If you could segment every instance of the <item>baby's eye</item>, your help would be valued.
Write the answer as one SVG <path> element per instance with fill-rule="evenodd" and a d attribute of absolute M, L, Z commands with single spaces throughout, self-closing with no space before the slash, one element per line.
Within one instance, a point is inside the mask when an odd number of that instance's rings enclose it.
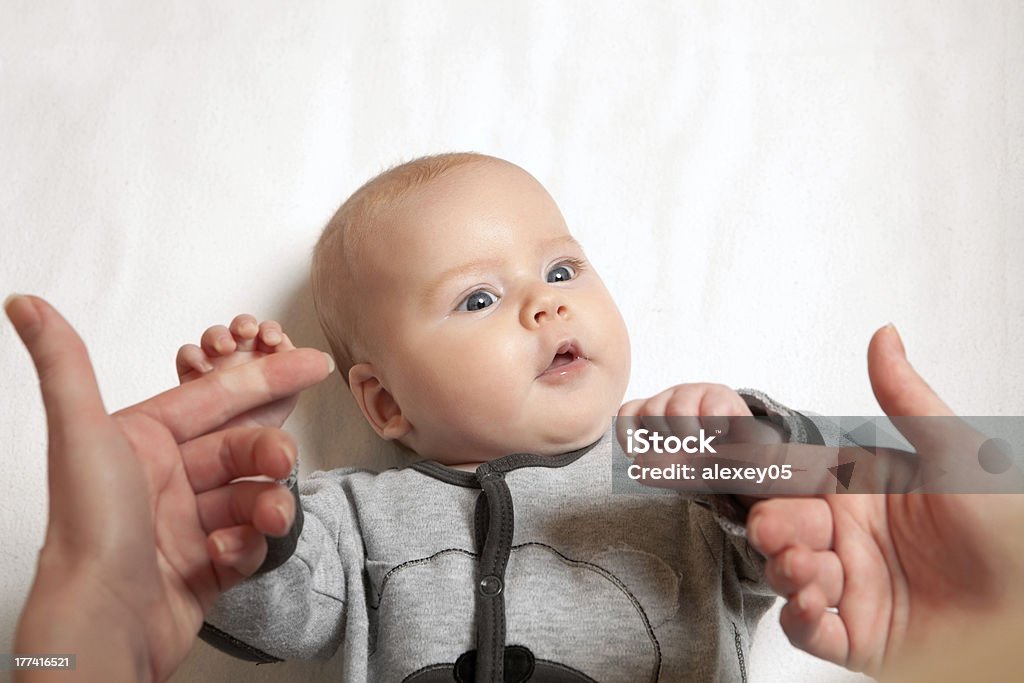
<path fill-rule="evenodd" d="M 461 311 L 474 311 L 481 310 L 492 305 L 498 301 L 498 297 L 492 293 L 486 290 L 477 290 L 472 293 L 462 300 L 457 309 Z"/>
<path fill-rule="evenodd" d="M 567 263 L 561 263 L 551 269 L 548 273 L 546 279 L 547 283 L 553 283 L 569 281 L 575 278 L 577 273 L 574 267 Z"/>

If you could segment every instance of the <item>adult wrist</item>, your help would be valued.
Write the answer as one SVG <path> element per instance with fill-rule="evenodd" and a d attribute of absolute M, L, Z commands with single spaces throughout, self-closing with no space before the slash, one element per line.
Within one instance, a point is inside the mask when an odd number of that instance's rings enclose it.
<path fill-rule="evenodd" d="M 95 582 L 79 576 L 69 576 L 67 572 L 44 572 L 41 565 L 17 627 L 14 649 L 16 655 L 75 655 L 75 675 L 86 680 L 133 681 L 152 681 L 144 624 L 139 623 L 139 616 L 120 606 L 110 593 Z M 36 683 L 67 680 L 67 673 L 61 670 L 34 669 L 19 671 L 14 679 L 20 683 Z"/>

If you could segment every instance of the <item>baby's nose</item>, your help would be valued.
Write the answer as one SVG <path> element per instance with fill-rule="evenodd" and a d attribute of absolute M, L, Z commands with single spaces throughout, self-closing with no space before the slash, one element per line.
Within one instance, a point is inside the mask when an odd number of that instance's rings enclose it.
<path fill-rule="evenodd" d="M 568 307 L 564 297 L 560 292 L 549 287 L 545 287 L 528 298 L 522 312 L 522 321 L 525 327 L 538 327 L 543 323 L 558 319 L 564 319 L 568 314 Z"/>

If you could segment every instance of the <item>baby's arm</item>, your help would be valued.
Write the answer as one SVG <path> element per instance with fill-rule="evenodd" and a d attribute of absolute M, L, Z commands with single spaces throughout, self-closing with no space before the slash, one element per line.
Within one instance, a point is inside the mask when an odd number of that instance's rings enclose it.
<path fill-rule="evenodd" d="M 221 325 L 212 326 L 203 333 L 199 345 L 187 344 L 179 348 L 176 359 L 177 373 L 182 384 L 195 380 L 207 373 L 225 369 L 253 361 L 271 354 L 296 349 L 289 338 L 283 331 L 279 323 L 272 320 L 258 323 L 252 315 L 242 314 L 235 317 L 228 327 Z M 232 421 L 228 426 L 263 426 L 280 427 L 293 410 L 299 398 L 295 395 L 269 404 L 239 416 Z"/>
<path fill-rule="evenodd" d="M 226 592 L 208 615 L 200 636 L 209 643 L 233 656 L 252 661 L 267 662 L 283 659 L 330 658 L 350 633 L 355 633 L 354 642 L 365 642 L 366 592 L 360 579 L 365 566 L 365 550 L 355 501 L 352 496 L 349 477 L 369 477 L 373 475 L 347 470 L 314 473 L 299 485 L 301 506 L 296 510 L 296 526 L 301 527 L 294 550 L 278 568 L 259 574 Z"/>

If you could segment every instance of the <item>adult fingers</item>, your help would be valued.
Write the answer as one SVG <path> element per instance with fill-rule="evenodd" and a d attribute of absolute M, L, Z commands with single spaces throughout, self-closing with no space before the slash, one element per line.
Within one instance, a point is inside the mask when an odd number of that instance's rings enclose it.
<path fill-rule="evenodd" d="M 948 406 L 931 388 L 908 362 L 903 344 L 894 326 L 888 324 L 873 335 L 868 348 L 868 370 L 872 388 L 881 408 L 890 416 L 950 416 L 954 414 Z"/>
<path fill-rule="evenodd" d="M 294 441 L 287 433 L 279 429 L 255 427 L 238 427 L 210 433 L 182 444 L 181 453 L 186 474 L 195 493 L 202 493 L 228 483 L 241 477 L 260 476 L 282 479 L 290 474 L 295 464 L 297 451 Z"/>
<path fill-rule="evenodd" d="M 197 495 L 197 506 L 202 527 L 208 535 L 216 530 L 250 524 L 263 534 L 278 537 L 288 533 L 295 516 L 295 500 L 293 494 L 284 486 L 275 482 L 253 481 L 238 481 Z"/>
<path fill-rule="evenodd" d="M 843 591 L 843 566 L 835 552 L 829 551 L 812 551 L 804 546 L 788 547 L 775 556 L 769 557 L 766 563 L 766 575 L 770 586 L 779 594 L 785 596 L 792 596 L 813 585 L 817 586 L 827 606 L 834 607 L 839 604 Z"/>
<path fill-rule="evenodd" d="M 77 436 L 84 438 L 106 415 L 91 363 L 84 342 L 66 320 L 47 302 L 35 296 L 17 295 L 5 301 L 5 311 L 30 354 L 35 365 L 47 416 L 51 444 L 74 442 Z M 68 455 L 61 449 L 51 447 L 51 459 Z"/>
<path fill-rule="evenodd" d="M 934 419 L 926 420 L 919 418 L 929 416 L 953 417 L 953 412 L 907 361 L 904 347 L 897 331 L 891 324 L 876 331 L 868 346 L 868 372 L 872 388 L 880 407 L 890 417 L 897 428 L 920 452 L 937 453 L 948 447 L 951 435 L 946 428 L 954 421 Z M 901 416 L 913 416 L 909 419 L 899 420 Z"/>
<path fill-rule="evenodd" d="M 232 418 L 251 409 L 297 393 L 322 381 L 334 370 L 334 363 L 329 355 L 314 349 L 298 349 L 271 355 L 254 361 L 213 373 L 165 392 L 121 411 L 125 413 L 134 412 L 146 415 L 165 425 L 180 443 L 215 430 Z"/>
<path fill-rule="evenodd" d="M 805 546 L 814 551 L 831 550 L 833 542 L 833 516 L 831 508 L 825 500 L 818 498 L 775 498 L 759 502 L 753 506 L 748 516 L 747 526 L 749 539 L 756 549 L 770 557 L 792 546 Z"/>
<path fill-rule="evenodd" d="M 925 490 L 936 492 L 952 488 L 970 488 L 973 477 L 980 477 L 976 483 L 982 487 L 992 485 L 985 473 L 977 465 L 977 455 L 985 437 L 956 417 L 951 409 L 932 389 L 907 361 L 904 347 L 894 327 L 889 325 L 875 332 L 868 349 L 868 369 L 873 390 L 880 406 L 890 418 L 893 424 L 914 446 L 920 458 L 916 464 L 922 468 L 918 480 L 909 486 L 925 485 Z"/>
<path fill-rule="evenodd" d="M 266 557 L 267 549 L 266 537 L 251 525 L 241 525 L 233 527 L 216 530 L 208 536 L 207 549 L 218 578 L 219 587 L 223 592 L 242 580 L 252 575 L 260 566 Z"/>
<path fill-rule="evenodd" d="M 850 650 L 850 637 L 845 624 L 838 614 L 827 611 L 824 596 L 816 590 L 809 589 L 789 599 L 780 612 L 780 625 L 793 645 L 817 657 L 845 666 L 848 662 Z"/>

